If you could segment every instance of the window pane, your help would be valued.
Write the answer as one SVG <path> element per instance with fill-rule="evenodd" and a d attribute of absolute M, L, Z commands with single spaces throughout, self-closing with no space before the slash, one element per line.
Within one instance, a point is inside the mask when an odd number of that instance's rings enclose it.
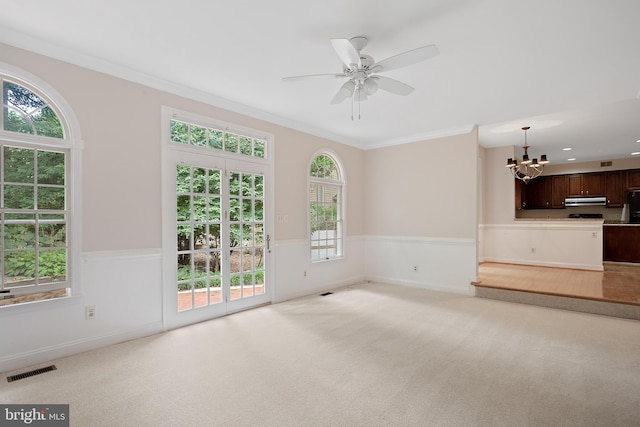
<path fill-rule="evenodd" d="M 243 174 L 242 177 L 242 195 L 245 197 L 252 197 L 254 193 L 253 188 L 253 175 L 249 174 Z"/>
<path fill-rule="evenodd" d="M 39 113 L 32 116 L 32 119 L 38 135 L 59 138 L 64 138 L 62 127 L 58 118 L 54 111 L 49 107 L 44 107 Z"/>
<path fill-rule="evenodd" d="M 206 225 L 204 224 L 194 225 L 194 249 L 197 250 L 206 248 L 208 244 L 208 239 L 206 233 Z"/>
<path fill-rule="evenodd" d="M 240 153 L 242 154 L 251 156 L 252 154 L 252 139 L 247 137 L 241 137 L 240 140 Z"/>
<path fill-rule="evenodd" d="M 188 224 L 183 225 L 177 225 L 177 251 L 185 251 L 190 250 L 190 246 L 192 231 L 192 226 Z"/>
<path fill-rule="evenodd" d="M 66 224 L 39 224 L 39 247 L 62 247 L 66 246 Z"/>
<path fill-rule="evenodd" d="M 206 193 L 206 170 L 202 168 L 193 168 L 193 193 Z"/>
<path fill-rule="evenodd" d="M 209 134 L 209 145 L 211 148 L 218 149 L 223 150 L 224 132 L 217 130 L 210 129 Z"/>
<path fill-rule="evenodd" d="M 220 255 L 220 251 L 211 251 L 208 257 L 208 266 L 209 274 L 217 276 L 220 275 L 221 269 Z"/>
<path fill-rule="evenodd" d="M 253 220 L 252 209 L 252 200 L 250 199 L 243 199 L 242 202 L 242 221 L 248 222 Z"/>
<path fill-rule="evenodd" d="M 176 181 L 176 191 L 180 193 L 187 193 L 191 191 L 191 178 L 190 174 L 191 172 L 191 168 L 187 166 L 179 165 L 177 166 Z"/>
<path fill-rule="evenodd" d="M 11 106 L 23 112 L 28 115 L 45 106 L 46 104 L 39 96 L 22 86 L 8 81 L 4 81 L 4 91 L 3 104 Z"/>
<path fill-rule="evenodd" d="M 229 201 L 230 204 L 229 209 L 229 217 L 230 221 L 240 221 L 240 200 L 237 198 L 231 198 Z"/>
<path fill-rule="evenodd" d="M 264 196 L 264 177 L 261 175 L 255 175 L 254 179 L 255 197 L 258 198 L 263 198 Z"/>
<path fill-rule="evenodd" d="M 174 121 L 172 120 L 170 124 L 171 130 L 171 141 L 179 143 L 188 144 L 189 140 L 188 130 L 189 126 L 185 123 Z"/>
<path fill-rule="evenodd" d="M 254 220 L 257 221 L 263 221 L 264 219 L 263 208 L 263 204 L 262 200 L 254 200 Z"/>
<path fill-rule="evenodd" d="M 38 209 L 64 210 L 65 206 L 65 188 L 45 187 L 38 186 Z"/>
<path fill-rule="evenodd" d="M 212 248 L 219 248 L 221 244 L 221 231 L 220 224 L 210 224 L 209 227 L 209 247 Z"/>
<path fill-rule="evenodd" d="M 65 153 L 45 151 L 39 150 L 37 153 L 37 160 L 38 164 L 37 179 L 39 184 L 64 185 L 65 183 Z"/>
<path fill-rule="evenodd" d="M 227 133 L 225 133 L 224 144 L 224 150 L 228 152 L 234 152 L 234 153 L 238 152 L 238 136 L 233 134 Z"/>
<path fill-rule="evenodd" d="M 178 195 L 177 198 L 177 221 L 189 221 L 190 219 L 191 208 L 190 207 L 190 196 L 184 195 Z"/>
<path fill-rule="evenodd" d="M 66 280 L 66 249 L 58 249 L 56 250 L 45 250 L 39 252 L 38 263 L 38 275 L 40 284 L 47 283 L 57 282 Z"/>
<path fill-rule="evenodd" d="M 241 241 L 240 229 L 240 225 L 238 224 L 231 224 L 230 227 L 230 246 L 235 247 L 239 246 L 239 245 Z"/>
<path fill-rule="evenodd" d="M 220 170 L 212 169 L 214 170 L 209 170 L 209 193 L 212 194 L 220 194 L 221 188 L 221 172 Z"/>
<path fill-rule="evenodd" d="M 242 245 L 245 246 L 253 246 L 253 238 L 252 225 L 250 224 L 243 224 L 242 229 Z"/>
<path fill-rule="evenodd" d="M 193 275 L 191 263 L 191 254 L 188 253 L 184 254 L 178 254 L 177 261 L 178 259 L 178 280 L 180 281 L 193 279 Z"/>
<path fill-rule="evenodd" d="M 34 209 L 34 186 L 27 186 L 5 185 L 4 190 L 4 207 L 8 209 Z"/>
<path fill-rule="evenodd" d="M 229 193 L 232 195 L 240 196 L 240 174 L 236 172 L 232 172 L 230 175 L 229 184 Z"/>
<path fill-rule="evenodd" d="M 264 158 L 265 156 L 265 145 L 266 145 L 265 141 L 261 140 L 255 140 L 254 145 L 254 157 Z"/>
<path fill-rule="evenodd" d="M 3 108 L 4 120 L 4 130 L 21 133 L 28 134 L 33 134 L 34 131 L 30 123 L 23 114 L 15 111 L 6 107 Z"/>
<path fill-rule="evenodd" d="M 239 250 L 231 250 L 230 259 L 230 272 L 233 273 L 239 273 L 241 270 L 241 251 Z"/>
<path fill-rule="evenodd" d="M 5 252 L 4 261 L 4 266 L 5 284 L 8 286 L 17 286 L 33 284 L 35 279 L 35 251 L 18 251 L 14 252 Z"/>
<path fill-rule="evenodd" d="M 197 222 L 206 222 L 206 202 L 207 198 L 202 196 L 193 196 L 193 213 L 194 217 L 193 220 Z"/>
<path fill-rule="evenodd" d="M 221 220 L 221 199 L 218 197 L 209 197 L 209 221 L 220 222 Z"/>
<path fill-rule="evenodd" d="M 35 224 L 5 224 L 4 229 L 4 245 L 5 249 L 20 249 L 35 248 Z"/>
<path fill-rule="evenodd" d="M 9 147 L 4 147 L 4 178 L 5 182 L 22 183 L 34 183 L 35 170 L 34 161 L 34 150 Z"/>
<path fill-rule="evenodd" d="M 191 144 L 197 146 L 207 146 L 207 140 L 206 129 L 195 125 L 191 125 Z"/>

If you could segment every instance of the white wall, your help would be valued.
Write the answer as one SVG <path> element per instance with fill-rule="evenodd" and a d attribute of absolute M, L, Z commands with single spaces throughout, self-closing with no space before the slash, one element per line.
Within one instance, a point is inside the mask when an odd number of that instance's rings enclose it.
<path fill-rule="evenodd" d="M 506 224 L 486 224 L 480 226 L 483 245 L 481 261 L 485 261 L 566 268 L 602 271 L 603 247 L 602 221 L 526 221 L 522 220 Z"/>

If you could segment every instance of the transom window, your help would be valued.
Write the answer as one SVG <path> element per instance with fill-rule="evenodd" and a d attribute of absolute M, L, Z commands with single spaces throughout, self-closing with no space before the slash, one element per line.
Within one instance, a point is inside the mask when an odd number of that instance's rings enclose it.
<path fill-rule="evenodd" d="M 256 137 L 238 132 L 237 133 L 219 129 L 207 127 L 181 121 L 171 120 L 170 124 L 171 130 L 171 141 L 177 143 L 200 147 L 204 147 L 214 150 L 237 154 L 264 159 L 266 156 L 266 140 L 263 138 Z"/>
<path fill-rule="evenodd" d="M 60 119 L 50 103 L 46 101 L 43 97 L 36 94 L 32 91 L 10 80 L 2 78 L 3 92 L 3 104 L 2 129 L 8 131 L 49 137 L 58 138 L 64 138 L 63 128 Z"/>
<path fill-rule="evenodd" d="M 309 179 L 309 188 L 310 248 L 312 261 L 326 260 L 341 257 L 343 253 L 343 182 L 342 175 L 335 156 L 323 153 L 315 157 L 311 163 Z"/>
<path fill-rule="evenodd" d="M 66 140 L 65 128 L 55 106 L 41 93 L 7 76 L 0 75 L 3 91 L 2 97 L 3 111 L 0 126 L 0 219 L 1 249 L 0 306 L 64 297 L 70 295 L 69 253 L 68 230 L 70 211 L 67 203 L 69 190 L 68 176 L 69 168 L 70 142 Z M 52 138 L 59 141 L 52 144 Z"/>

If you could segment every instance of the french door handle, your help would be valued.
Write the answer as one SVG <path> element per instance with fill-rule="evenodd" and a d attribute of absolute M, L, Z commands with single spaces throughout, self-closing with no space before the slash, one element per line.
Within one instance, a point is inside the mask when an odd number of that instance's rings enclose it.
<path fill-rule="evenodd" d="M 266 241 L 267 245 L 267 251 L 270 252 L 270 235 L 267 235 Z"/>

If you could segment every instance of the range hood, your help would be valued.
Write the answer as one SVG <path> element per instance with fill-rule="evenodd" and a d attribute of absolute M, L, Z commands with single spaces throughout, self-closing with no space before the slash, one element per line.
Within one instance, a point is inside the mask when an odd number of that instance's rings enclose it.
<path fill-rule="evenodd" d="M 606 206 L 606 197 L 577 197 L 573 198 L 565 198 L 565 207 L 569 207 L 592 206 Z"/>

